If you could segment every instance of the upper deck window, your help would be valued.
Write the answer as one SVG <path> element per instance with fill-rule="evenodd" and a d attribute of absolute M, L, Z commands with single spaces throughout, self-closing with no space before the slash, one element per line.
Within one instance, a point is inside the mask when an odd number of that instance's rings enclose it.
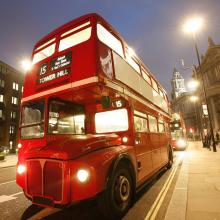
<path fill-rule="evenodd" d="M 80 29 L 86 26 L 90 25 L 90 21 L 89 21 L 87 22 L 86 22 L 76 27 L 75 27 L 72 29 L 62 34 L 61 37 L 63 37 L 67 35 Z"/>
<path fill-rule="evenodd" d="M 121 56 L 124 57 L 123 52 L 123 50 L 122 43 L 105 28 L 100 24 L 97 24 L 97 33 L 99 40 L 108 46 L 116 52 Z"/>
<path fill-rule="evenodd" d="M 140 68 L 139 64 L 135 61 L 133 57 L 134 55 L 134 53 L 132 49 L 128 48 L 126 48 L 126 59 L 129 64 L 140 74 L 141 74 L 140 69 Z"/>
<path fill-rule="evenodd" d="M 158 86 L 155 80 L 153 78 L 151 79 L 152 81 L 152 85 L 154 89 L 158 92 Z"/>
<path fill-rule="evenodd" d="M 56 43 L 52 44 L 49 46 L 43 49 L 38 52 L 35 53 L 33 57 L 33 64 L 34 64 L 52 55 L 55 51 L 55 44 Z"/>
<path fill-rule="evenodd" d="M 151 85 L 151 79 L 149 74 L 145 71 L 143 67 L 142 68 L 142 74 L 144 79 Z"/>
<path fill-rule="evenodd" d="M 74 46 L 88 40 L 91 36 L 91 27 L 87 27 L 89 28 L 83 29 L 83 30 L 73 34 L 61 40 L 60 41 L 59 47 L 59 51 L 62 51 L 66 49 Z M 65 34 L 68 32 L 64 33 Z"/>

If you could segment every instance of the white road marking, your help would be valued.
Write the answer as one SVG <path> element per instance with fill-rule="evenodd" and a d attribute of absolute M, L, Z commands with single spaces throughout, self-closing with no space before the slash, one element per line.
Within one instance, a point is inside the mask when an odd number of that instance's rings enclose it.
<path fill-rule="evenodd" d="M 151 207 L 147 215 L 144 220 L 153 220 L 155 219 L 161 205 L 165 197 L 170 186 L 172 182 L 178 167 L 181 161 L 180 159 L 179 159 L 176 166 L 171 172 L 168 178 L 160 192 L 157 197 L 155 201 Z"/>
<path fill-rule="evenodd" d="M 5 182 L 4 183 L 0 183 L 0 186 L 3 185 L 10 183 L 15 182 L 15 180 L 11 181 Z"/>
<path fill-rule="evenodd" d="M 21 191 L 19 192 L 11 195 L 11 196 L 15 196 L 23 193 L 23 191 Z"/>
<path fill-rule="evenodd" d="M 39 212 L 31 217 L 27 219 L 30 220 L 34 220 L 41 219 L 49 215 L 51 215 L 61 210 L 62 209 L 54 208 L 45 208 Z"/>
<path fill-rule="evenodd" d="M 20 191 L 20 192 L 10 195 L 1 195 L 0 198 L 0 203 L 6 202 L 12 200 L 13 200 L 18 198 L 14 196 L 16 196 L 23 193 L 23 191 Z"/>

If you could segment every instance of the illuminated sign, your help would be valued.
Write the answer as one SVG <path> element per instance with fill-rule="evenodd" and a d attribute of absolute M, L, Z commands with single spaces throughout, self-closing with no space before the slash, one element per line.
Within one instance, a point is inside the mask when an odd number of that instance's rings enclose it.
<path fill-rule="evenodd" d="M 125 101 L 121 100 L 116 100 L 112 102 L 112 106 L 115 108 L 120 108 L 125 106 Z"/>
<path fill-rule="evenodd" d="M 69 52 L 67 53 L 52 59 L 50 63 L 50 68 L 47 67 L 49 67 L 48 62 L 44 63 L 40 65 L 38 71 L 38 75 L 37 84 L 43 84 L 59 78 L 67 75 L 71 73 L 70 68 L 63 68 L 70 65 L 72 61 L 72 52 Z"/>
<path fill-rule="evenodd" d="M 59 78 L 68 74 L 70 74 L 70 69 L 65 69 L 58 71 L 58 72 L 47 75 L 43 77 L 38 80 L 38 84 L 42 84 L 53 80 Z"/>
<path fill-rule="evenodd" d="M 66 66 L 70 65 L 72 61 L 72 52 L 68 52 L 68 53 L 55 58 L 51 60 L 51 69 L 52 71 L 57 70 Z"/>

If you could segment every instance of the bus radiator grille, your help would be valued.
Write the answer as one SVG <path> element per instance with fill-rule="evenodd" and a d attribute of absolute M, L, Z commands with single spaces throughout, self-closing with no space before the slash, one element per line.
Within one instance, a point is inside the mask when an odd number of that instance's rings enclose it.
<path fill-rule="evenodd" d="M 51 198 L 55 201 L 61 202 L 63 197 L 62 195 L 63 187 L 63 166 L 62 162 L 58 161 L 40 159 L 38 160 L 29 160 L 27 164 L 28 171 L 27 174 L 27 191 L 30 196 L 38 196 Z"/>

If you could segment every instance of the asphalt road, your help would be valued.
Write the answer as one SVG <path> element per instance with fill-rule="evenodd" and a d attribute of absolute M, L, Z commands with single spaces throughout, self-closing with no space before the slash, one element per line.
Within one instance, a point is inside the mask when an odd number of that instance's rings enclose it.
<path fill-rule="evenodd" d="M 70 207 L 63 210 L 58 209 L 40 208 L 30 204 L 32 203 L 26 199 L 20 187 L 17 186 L 15 180 L 15 166 L 11 167 L 5 168 L 0 168 L 0 220 L 34 219 L 46 219 L 44 220 L 58 219 L 91 220 L 104 219 L 98 211 L 97 206 L 95 201 L 84 202 L 75 206 Z M 164 219 L 167 207 L 171 198 L 174 186 L 178 176 L 181 165 L 181 160 L 183 152 L 175 152 L 174 163 L 172 169 L 166 170 L 155 176 L 152 181 L 148 184 L 137 194 L 135 203 L 123 219 L 124 220 L 145 220 L 152 219 L 160 220 Z"/>

